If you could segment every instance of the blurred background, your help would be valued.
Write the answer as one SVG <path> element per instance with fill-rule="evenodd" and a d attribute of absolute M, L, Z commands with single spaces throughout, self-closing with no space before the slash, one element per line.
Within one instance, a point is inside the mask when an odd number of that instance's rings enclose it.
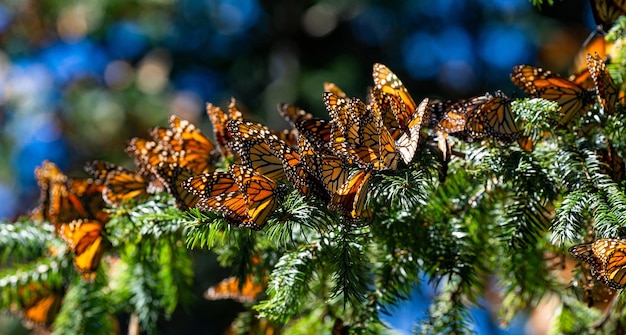
<path fill-rule="evenodd" d="M 165 125 L 168 115 L 177 114 L 192 121 L 207 134 L 212 134 L 204 106 L 208 101 L 224 107 L 233 95 L 248 117 L 268 124 L 275 129 L 288 126 L 276 112 L 276 104 L 284 102 L 297 105 L 321 117 L 327 117 L 321 98 L 323 81 L 334 82 L 350 95 L 364 98 L 371 79 L 372 63 L 384 63 L 397 74 L 416 100 L 425 97 L 448 99 L 464 98 L 499 89 L 515 97 L 509 74 L 515 64 L 533 64 L 564 74 L 585 38 L 595 26 L 587 0 L 558 1 L 554 6 L 533 7 L 529 0 L 415 1 L 347 0 L 318 1 L 268 0 L 91 0 L 77 1 L 55 0 L 4 0 L 0 5 L 0 204 L 0 218 L 11 220 L 36 206 L 38 191 L 33 171 L 45 159 L 53 161 L 71 176 L 86 176 L 81 168 L 87 160 L 101 159 L 132 168 L 132 162 L 123 151 L 127 140 L 134 136 L 147 137 L 148 128 Z M 414 311 L 426 309 L 426 305 L 411 304 L 406 314 L 404 307 L 396 308 L 388 320 L 397 328 L 407 331 L 420 316 Z M 480 327 L 482 334 L 502 333 L 495 327 Z"/>

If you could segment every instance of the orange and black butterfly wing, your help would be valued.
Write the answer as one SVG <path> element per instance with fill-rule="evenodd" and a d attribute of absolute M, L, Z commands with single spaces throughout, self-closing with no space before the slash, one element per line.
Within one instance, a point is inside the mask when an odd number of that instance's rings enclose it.
<path fill-rule="evenodd" d="M 214 144 L 207 138 L 190 122 L 171 114 L 169 121 L 170 125 L 170 129 L 164 130 L 161 128 L 156 128 L 151 131 L 152 137 L 169 151 L 172 162 L 176 163 L 180 166 L 188 169 L 195 173 L 202 173 L 210 171 L 214 169 L 213 164 L 220 158 L 220 154 Z"/>
<path fill-rule="evenodd" d="M 351 176 L 348 182 L 341 186 L 332 196 L 329 208 L 340 210 L 346 215 L 352 218 L 358 218 L 362 216 L 365 202 L 369 188 L 371 172 L 366 170 L 359 170 Z"/>
<path fill-rule="evenodd" d="M 569 251 L 573 256 L 589 264 L 591 268 L 591 273 L 599 280 L 611 288 L 618 290 L 626 287 L 626 242 L 618 239 L 600 239 L 593 242 L 580 244 L 570 248 Z"/>
<path fill-rule="evenodd" d="M 523 90 L 529 95 L 557 102 L 561 108 L 560 113 L 562 117 L 558 122 L 563 125 L 567 123 L 576 116 L 584 113 L 595 100 L 595 92 L 588 90 L 581 86 L 552 72 L 528 65 L 519 65 L 514 67 L 514 71 L 511 75 L 512 82 Z"/>
<path fill-rule="evenodd" d="M 282 180 L 286 179 L 282 158 L 277 156 L 274 151 L 267 142 L 271 137 L 278 141 L 280 140 L 266 127 L 260 124 L 254 122 L 234 120 L 228 123 L 227 128 L 235 140 L 233 147 L 234 151 L 238 153 L 242 165 L 249 167 L 261 174 L 274 180 Z"/>
<path fill-rule="evenodd" d="M 300 137 L 304 136 L 315 147 L 316 151 L 323 152 L 332 152 L 331 143 L 331 123 L 327 120 L 318 118 L 297 107 L 286 104 L 279 104 L 278 109 L 279 113 L 297 130 Z"/>
<path fill-rule="evenodd" d="M 242 284 L 237 277 L 228 277 L 217 284 L 210 287 L 204 292 L 204 297 L 209 300 L 232 299 L 244 303 L 250 303 L 256 301 L 257 297 L 265 290 L 262 285 L 254 281 L 253 276 L 248 276 Z"/>
<path fill-rule="evenodd" d="M 62 225 L 59 234 L 65 241 L 74 254 L 74 264 L 78 272 L 86 279 L 92 279 L 100 263 L 103 254 L 105 250 L 105 245 L 102 234 L 104 227 L 102 223 L 94 220 L 87 220 L 79 219 Z"/>
<path fill-rule="evenodd" d="M 158 142 L 139 138 L 132 138 L 128 143 L 125 150 L 130 157 L 134 159 L 138 172 L 142 175 L 148 177 L 154 175 L 154 170 L 162 163 L 173 163 L 173 159 L 169 150 L 162 144 Z"/>
<path fill-rule="evenodd" d="M 112 164 L 107 162 L 99 161 L 93 161 L 87 163 L 85 167 L 86 171 L 104 183 L 103 198 L 107 203 L 113 206 L 117 206 L 132 199 L 137 200 L 143 200 L 149 197 L 152 191 L 152 185 L 151 180 L 145 177 L 140 174 Z"/>
<path fill-rule="evenodd" d="M 606 68 L 606 65 L 603 59 L 597 53 L 593 55 L 587 55 L 587 62 L 590 74 L 597 88 L 598 96 L 605 112 L 610 115 L 614 115 L 614 108 L 619 96 L 620 92 L 617 86 L 614 82 Z"/>
<path fill-rule="evenodd" d="M 108 221 L 109 215 L 103 209 L 107 206 L 102 197 L 103 185 L 90 179 L 72 179 L 68 178 L 58 169 L 54 163 L 45 161 L 41 167 L 37 168 L 35 173 L 41 189 L 40 209 L 38 211 L 43 219 L 50 221 L 58 231 L 59 225 L 76 219 L 85 218 L 89 218 L 96 219 L 102 222 Z"/>
<path fill-rule="evenodd" d="M 617 289 L 621 289 L 626 287 L 626 244 L 622 244 L 621 246 L 614 249 L 609 255 L 606 261 L 605 267 L 606 275 L 610 287 Z"/>
<path fill-rule="evenodd" d="M 393 128 L 397 127 L 403 131 L 407 131 L 411 126 L 411 124 L 415 118 L 415 113 L 417 110 L 417 105 L 406 88 L 397 76 L 388 68 L 384 65 L 378 63 L 373 66 L 374 89 L 381 92 L 392 99 L 394 107 L 389 109 L 394 116 L 397 123 L 386 123 L 389 127 Z M 383 115 L 383 119 L 388 120 L 389 118 Z"/>
<path fill-rule="evenodd" d="M 51 289 L 44 284 L 41 288 L 32 283 L 19 289 L 16 304 L 20 311 L 20 315 L 29 323 L 25 324 L 30 327 L 30 323 L 37 325 L 42 325 L 49 326 L 53 322 L 61 307 L 64 295 L 62 289 Z"/>
<path fill-rule="evenodd" d="M 331 82 L 324 82 L 323 86 L 324 90 L 324 92 L 330 92 L 337 96 L 344 98 L 348 98 L 347 97 L 346 93 L 335 84 Z"/>
<path fill-rule="evenodd" d="M 501 91 L 497 91 L 491 98 L 481 105 L 478 110 L 468 116 L 465 132 L 464 136 L 473 139 L 479 139 L 485 137 L 492 137 L 507 143 L 517 140 L 521 137 L 522 133 L 517 126 L 514 115 L 512 111 L 511 104 L 512 100 L 507 97 Z"/>
<path fill-rule="evenodd" d="M 182 210 L 186 210 L 195 206 L 199 199 L 196 195 L 192 193 L 182 186 L 184 182 L 194 175 L 193 171 L 175 164 L 161 164 L 155 171 L 157 176 L 164 186 L 169 194 L 173 196 L 177 207 Z"/>
<path fill-rule="evenodd" d="M 233 177 L 230 172 L 225 172 L 218 171 L 208 174 L 196 175 L 183 182 L 182 186 L 200 199 L 195 206 L 201 210 L 220 212 L 229 223 L 239 225 L 248 220 L 247 205 L 243 195 L 240 190 L 240 187 Z"/>
<path fill-rule="evenodd" d="M 50 221 L 52 224 L 56 225 L 59 223 L 58 216 L 61 210 L 63 198 L 67 192 L 67 181 L 68 179 L 54 163 L 45 160 L 40 167 L 35 168 L 35 176 L 40 189 L 40 196 L 38 205 L 31 215 L 32 216 L 37 219 Z"/>
<path fill-rule="evenodd" d="M 401 134 L 401 135 L 396 142 L 396 149 L 406 164 L 409 164 L 412 160 L 419 144 L 421 137 L 421 126 L 428 107 L 429 99 L 425 98 L 418 106 L 414 120 L 420 120 L 417 123 L 410 125 L 408 131 Z"/>
<path fill-rule="evenodd" d="M 250 219 L 243 223 L 247 227 L 257 230 L 262 228 L 268 217 L 268 215 L 274 211 L 282 197 L 284 196 L 284 192 L 282 188 L 278 188 L 275 182 L 265 176 L 258 174 L 253 170 L 242 165 L 233 165 L 228 167 L 231 174 L 239 186 L 247 207 L 247 213 Z"/>

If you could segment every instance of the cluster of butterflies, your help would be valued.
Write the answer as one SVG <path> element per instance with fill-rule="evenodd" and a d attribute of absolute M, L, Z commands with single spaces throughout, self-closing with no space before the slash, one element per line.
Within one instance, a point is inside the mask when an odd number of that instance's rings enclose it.
<path fill-rule="evenodd" d="M 135 163 L 135 169 L 131 170 L 103 161 L 89 162 L 84 169 L 94 178 L 68 178 L 52 162 L 45 162 L 35 172 L 41 191 L 40 204 L 32 213 L 33 218 L 50 222 L 73 253 L 75 269 L 87 280 L 93 279 L 107 245 L 104 233 L 109 216 L 105 208 L 144 201 L 154 194 L 165 191 L 172 195 L 178 208 L 182 210 L 193 208 L 220 213 L 229 224 L 260 230 L 291 187 L 307 197 L 311 197 L 353 220 L 370 216 L 365 204 L 372 176 L 383 171 L 396 170 L 400 165 L 410 166 L 419 147 L 430 138 L 436 138 L 444 161 L 450 159 L 449 135 L 468 142 L 491 138 L 503 143 L 518 142 L 523 149 L 532 151 L 532 144 L 524 135 L 512 110 L 512 100 L 500 91 L 457 101 L 443 101 L 425 98 L 418 104 L 395 74 L 383 64 L 374 64 L 372 85 L 365 101 L 349 96 L 333 83 L 325 83 L 323 98 L 330 119 L 319 118 L 295 106 L 280 104 L 277 111 L 292 125 L 291 129 L 275 131 L 260 123 L 246 120 L 233 98 L 226 111 L 209 103 L 206 110 L 213 126 L 214 143 L 189 121 L 176 116 L 169 117 L 169 126 L 150 129 L 150 139 L 132 138 L 125 149 Z M 594 52 L 586 56 L 586 66 L 568 79 L 546 70 L 528 65 L 515 66 L 511 80 L 529 95 L 555 101 L 561 106 L 558 124 L 563 125 L 585 112 L 598 98 L 606 114 L 612 114 L 622 94 L 606 70 L 605 55 Z M 612 268 L 617 264 L 598 254 L 616 252 L 620 243 L 603 243 L 601 248 L 581 245 L 571 249 L 572 253 L 593 266 L 594 275 L 613 288 L 625 285 L 621 268 Z M 39 318 L 24 315 L 43 324 L 50 321 L 50 307 L 58 307 L 57 300 L 47 300 L 49 296 L 63 297 L 50 291 L 23 305 L 25 310 L 41 310 Z M 238 283 L 235 279 L 229 279 L 221 287 L 252 290 L 247 299 L 258 294 L 258 286 Z"/>

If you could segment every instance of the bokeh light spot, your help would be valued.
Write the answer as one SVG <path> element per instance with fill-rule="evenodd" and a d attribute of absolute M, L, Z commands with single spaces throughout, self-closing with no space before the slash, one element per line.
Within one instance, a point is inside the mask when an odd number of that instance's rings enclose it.
<path fill-rule="evenodd" d="M 140 63 L 137 73 L 137 86 L 142 91 L 149 94 L 155 94 L 160 92 L 164 89 L 168 82 L 168 78 L 171 66 L 169 57 L 167 53 L 163 51 L 154 51 L 147 55 Z"/>
<path fill-rule="evenodd" d="M 302 25 L 308 34 L 315 37 L 321 37 L 330 33 L 336 28 L 337 22 L 337 16 L 333 8 L 323 3 L 320 3 L 309 8 L 302 17 Z"/>
<path fill-rule="evenodd" d="M 128 62 L 119 60 L 109 63 L 105 69 L 104 76 L 104 80 L 106 85 L 111 88 L 118 90 L 125 89 L 132 83 L 133 79 L 133 68 Z"/>

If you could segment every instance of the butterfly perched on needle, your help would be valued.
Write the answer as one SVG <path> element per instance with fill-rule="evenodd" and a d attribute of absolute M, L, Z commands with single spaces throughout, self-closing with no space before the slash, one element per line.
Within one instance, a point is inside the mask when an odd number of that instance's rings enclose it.
<path fill-rule="evenodd" d="M 424 99 L 420 104 L 416 104 L 414 100 L 404 85 L 400 80 L 389 68 L 382 64 L 374 63 L 372 75 L 374 82 L 374 87 L 370 90 L 369 99 L 369 104 L 375 112 L 382 119 L 384 124 L 391 136 L 396 142 L 396 148 L 405 163 L 409 164 L 413 158 L 421 137 L 421 130 L 425 120 L 428 103 L 428 99 Z"/>
<path fill-rule="evenodd" d="M 585 113 L 594 102 L 596 98 L 596 93 L 595 88 L 588 89 L 578 84 L 550 71 L 540 68 L 528 65 L 516 65 L 511 75 L 512 82 L 526 93 L 534 97 L 538 97 L 557 102 L 561 108 L 560 112 L 561 118 L 557 120 L 559 124 L 564 125 L 577 116 Z"/>
<path fill-rule="evenodd" d="M 569 248 L 569 252 L 576 258 L 589 264 L 593 276 L 611 288 L 618 290 L 626 287 L 626 241 L 618 239 L 604 238 L 588 243 L 579 244 Z"/>
<path fill-rule="evenodd" d="M 605 113 L 613 116 L 615 105 L 620 97 L 623 93 L 619 89 L 611 77 L 606 67 L 605 60 L 597 53 L 592 54 L 588 54 L 586 58 L 589 72 L 597 89 L 597 94 Z"/>
<path fill-rule="evenodd" d="M 373 109 L 358 98 L 344 98 L 331 92 L 324 92 L 323 95 L 325 104 L 331 118 L 331 144 L 335 152 L 350 164 L 353 162 L 365 169 L 384 170 L 395 170 L 400 157 L 397 151 L 395 142 L 388 130 L 383 124 L 382 118 Z"/>
<path fill-rule="evenodd" d="M 102 222 L 107 222 L 109 218 L 109 214 L 104 211 L 106 204 L 102 197 L 102 193 L 104 186 L 100 183 L 91 179 L 75 178 L 68 178 L 54 163 L 47 161 L 43 161 L 42 166 L 35 168 L 35 175 L 41 191 L 38 207 L 34 210 L 36 218 L 48 221 L 54 225 L 57 233 L 61 225 L 72 221 L 76 219 L 93 219 Z"/>
<path fill-rule="evenodd" d="M 118 206 L 124 202 L 145 200 L 151 195 L 163 190 L 163 185 L 157 181 L 155 175 L 146 176 L 134 171 L 129 170 L 111 163 L 97 160 L 86 163 L 85 170 L 90 174 L 103 183 L 103 198 L 110 206 Z"/>
<path fill-rule="evenodd" d="M 163 128 L 157 127 L 152 129 L 150 133 L 154 140 L 163 146 L 167 154 L 160 160 L 165 163 L 173 163 L 181 167 L 189 169 L 194 173 L 202 173 L 214 170 L 214 163 L 220 159 L 221 155 L 215 145 L 192 123 L 172 114 L 169 119 L 170 128 Z"/>
<path fill-rule="evenodd" d="M 227 222 L 238 226 L 246 227 L 256 230 L 260 230 L 286 193 L 286 187 L 282 184 L 278 185 L 275 181 L 260 174 L 251 168 L 237 164 L 230 164 L 228 172 L 217 171 L 198 175 L 191 177 L 181 184 L 187 191 L 199 198 L 196 207 L 202 210 L 221 212 Z"/>
<path fill-rule="evenodd" d="M 55 233 L 65 241 L 69 248 L 73 252 L 75 268 L 84 279 L 93 280 L 94 276 L 107 245 L 102 233 L 110 215 L 104 211 L 106 204 L 103 198 L 103 185 L 88 179 L 73 179 L 66 176 L 51 162 L 45 161 L 42 166 L 36 169 L 36 176 L 42 190 L 41 203 L 39 211 L 44 219 L 50 221 L 55 227 Z"/>
<path fill-rule="evenodd" d="M 472 110 L 467 116 L 466 124 L 462 136 L 472 140 L 480 139 L 486 137 L 490 137 L 495 138 L 505 143 L 509 143 L 522 138 L 522 133 L 516 123 L 511 104 L 513 100 L 509 98 L 501 91 L 496 91 L 492 96 L 477 109 Z"/>

